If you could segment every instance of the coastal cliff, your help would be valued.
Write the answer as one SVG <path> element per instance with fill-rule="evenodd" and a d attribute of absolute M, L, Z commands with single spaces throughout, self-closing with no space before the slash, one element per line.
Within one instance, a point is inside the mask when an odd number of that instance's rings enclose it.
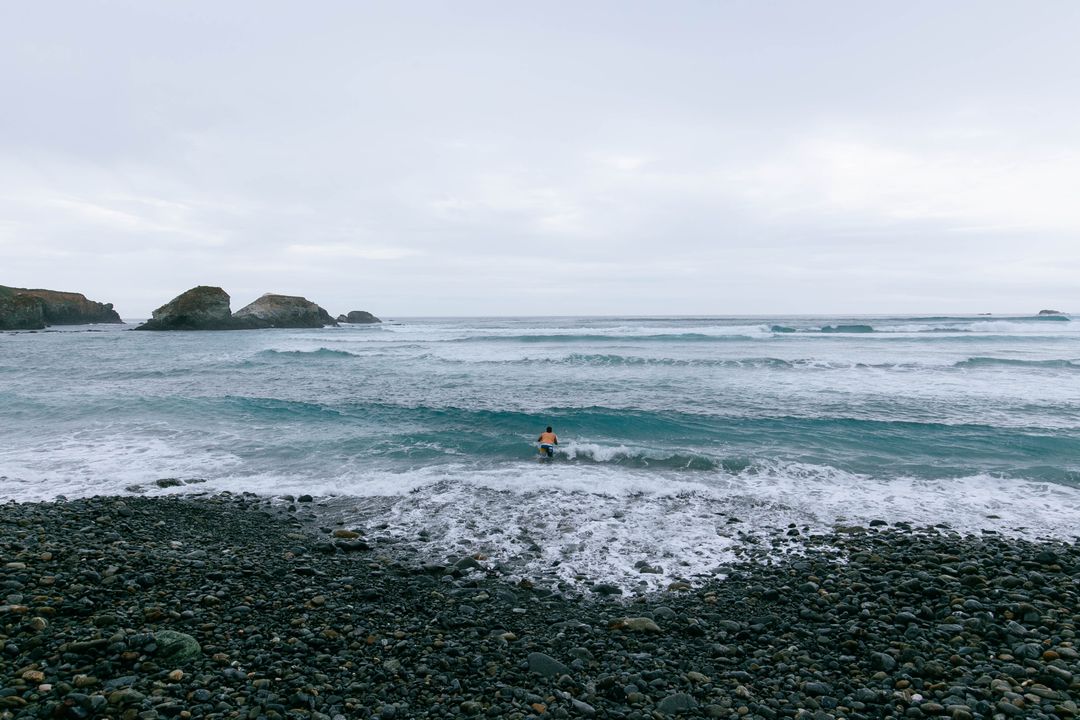
<path fill-rule="evenodd" d="M 38 298 L 22 295 L 12 295 L 8 296 L 0 295 L 0 330 L 34 330 L 46 328 L 44 318 L 44 303 Z"/>
<path fill-rule="evenodd" d="M 80 293 L 38 289 L 30 289 L 0 286 L 0 329 L 40 329 L 50 325 L 73 325 L 99 323 L 123 323 L 111 303 L 102 303 L 90 300 Z"/>

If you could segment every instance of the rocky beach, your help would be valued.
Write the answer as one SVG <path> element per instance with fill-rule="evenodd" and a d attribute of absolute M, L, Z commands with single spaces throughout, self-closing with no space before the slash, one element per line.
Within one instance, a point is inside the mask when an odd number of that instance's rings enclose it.
<path fill-rule="evenodd" d="M 72 1 L 0 3 L 0 284 L 0 354 L 0 720 L 1080 720 L 1080 188 L 1079 75 L 1080 0 L 869 3 L 849 0 L 629 2 L 328 2 Z"/>
<path fill-rule="evenodd" d="M 627 597 L 600 583 L 552 587 L 503 574 L 499 559 L 470 553 L 433 559 L 402 552 L 382 540 L 379 527 L 341 527 L 318 499 L 219 494 L 200 497 L 99 497 L 51 503 L 8 503 L 0 514 L 0 718 L 312 718 L 588 717 L 640 719 L 678 716 L 725 718 L 1070 718 L 1078 713 L 1080 667 L 1075 632 L 1080 613 L 1080 551 L 1072 542 L 1011 540 L 992 532 L 964 536 L 943 526 L 923 528 L 879 522 L 813 534 L 793 526 L 772 542 L 790 552 L 749 551 L 722 575 L 701 583 L 675 581 L 662 592 Z"/>

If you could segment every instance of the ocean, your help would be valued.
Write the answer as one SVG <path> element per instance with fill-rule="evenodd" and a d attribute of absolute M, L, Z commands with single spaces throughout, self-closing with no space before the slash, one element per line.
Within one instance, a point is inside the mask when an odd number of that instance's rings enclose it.
<path fill-rule="evenodd" d="M 793 527 L 803 534 L 879 520 L 1036 538 L 1074 539 L 1080 519 L 1080 323 L 1062 316 L 797 317 L 404 318 L 377 325 L 301 330 L 152 333 L 130 332 L 131 324 L 0 334 L 0 501 L 32 501 L 100 495 L 250 492 L 268 496 L 311 494 L 327 500 L 350 524 L 363 525 L 382 551 L 442 558 L 480 553 L 519 576 L 571 584 L 587 578 L 635 591 L 713 575 L 751 546 L 798 552 L 797 543 L 776 544 Z M 561 438 L 554 460 L 540 462 L 534 441 L 548 424 Z"/>

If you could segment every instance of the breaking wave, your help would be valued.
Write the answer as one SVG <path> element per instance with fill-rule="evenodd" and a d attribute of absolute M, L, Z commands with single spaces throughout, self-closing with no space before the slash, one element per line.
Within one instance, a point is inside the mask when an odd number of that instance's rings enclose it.
<path fill-rule="evenodd" d="M 1008 358 L 980 357 L 974 357 L 955 363 L 953 367 L 966 369 L 985 368 L 1019 368 L 1080 370 L 1080 360 L 1057 359 L 1031 360 Z"/>

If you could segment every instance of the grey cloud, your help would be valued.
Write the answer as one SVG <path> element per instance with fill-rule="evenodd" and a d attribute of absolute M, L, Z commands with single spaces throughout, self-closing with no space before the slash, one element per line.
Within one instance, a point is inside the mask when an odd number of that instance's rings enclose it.
<path fill-rule="evenodd" d="M 541 6 L 481 2 L 385 4 L 58 2 L 8 4 L 0 8 L 0 68 L 7 110 L 0 118 L 0 283 L 74 288 L 117 303 L 124 315 L 139 316 L 194 283 L 221 283 L 237 298 L 267 290 L 305 294 L 338 311 L 361 305 L 381 313 L 416 314 L 1008 310 L 1080 302 L 1059 269 L 1080 266 L 1080 218 L 1071 192 L 1080 182 L 1080 98 L 1070 88 L 1080 74 L 1080 8 L 1073 3 L 913 2 L 897 6 L 835 1 L 812 3 L 547 3 Z"/>

